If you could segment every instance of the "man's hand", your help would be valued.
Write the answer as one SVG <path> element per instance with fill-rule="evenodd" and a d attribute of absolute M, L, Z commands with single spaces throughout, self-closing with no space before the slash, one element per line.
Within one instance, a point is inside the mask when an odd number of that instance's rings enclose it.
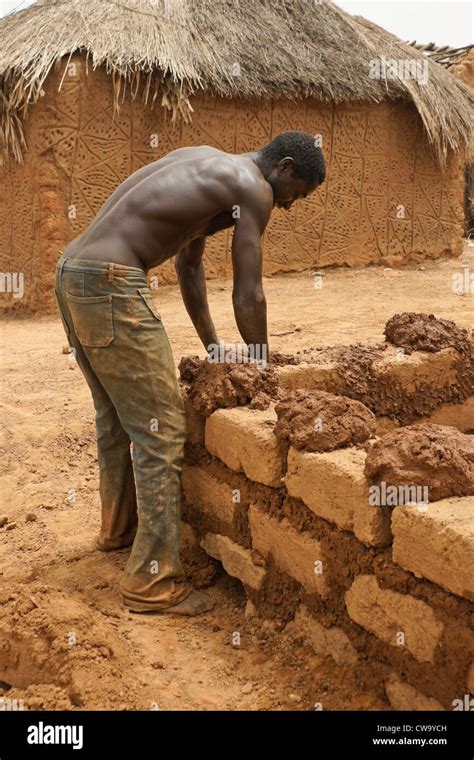
<path fill-rule="evenodd" d="M 269 358 L 266 351 L 261 351 L 259 346 L 248 345 L 244 343 L 227 344 L 221 341 L 221 342 L 209 345 L 208 348 L 208 363 L 242 363 L 246 364 L 254 362 L 265 366 Z"/>

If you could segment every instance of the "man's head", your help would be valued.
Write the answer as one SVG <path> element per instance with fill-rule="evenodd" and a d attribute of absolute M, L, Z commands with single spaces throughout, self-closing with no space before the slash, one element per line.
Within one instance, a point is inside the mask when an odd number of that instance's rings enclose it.
<path fill-rule="evenodd" d="M 274 204 L 285 209 L 289 209 L 295 200 L 305 197 L 315 191 L 325 178 L 325 164 L 321 148 L 317 144 L 315 137 L 304 132 L 294 131 L 288 131 L 280 134 L 259 151 L 258 166 L 273 189 L 274 199 Z"/>

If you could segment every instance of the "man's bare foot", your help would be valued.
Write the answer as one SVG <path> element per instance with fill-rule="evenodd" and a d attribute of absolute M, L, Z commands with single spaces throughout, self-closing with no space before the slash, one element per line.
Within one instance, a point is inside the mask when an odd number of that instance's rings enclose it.
<path fill-rule="evenodd" d="M 133 534 L 126 536 L 121 539 L 111 540 L 102 539 L 98 536 L 95 540 L 94 547 L 100 551 L 105 552 L 117 551 L 126 548 L 130 547 L 134 542 L 135 532 Z"/>
<path fill-rule="evenodd" d="M 167 608 L 162 612 L 189 616 L 195 616 L 210 611 L 215 606 L 215 602 L 206 594 L 197 590 L 193 590 L 190 595 L 186 597 L 183 601 L 172 607 Z"/>
<path fill-rule="evenodd" d="M 148 602 L 140 602 L 132 600 L 124 600 L 124 604 L 130 611 L 134 612 L 164 614 L 175 614 L 185 616 L 194 616 L 202 614 L 211 610 L 215 606 L 215 602 L 206 594 L 200 591 L 192 590 L 190 594 L 183 600 L 177 604 L 163 609 L 150 607 Z"/>

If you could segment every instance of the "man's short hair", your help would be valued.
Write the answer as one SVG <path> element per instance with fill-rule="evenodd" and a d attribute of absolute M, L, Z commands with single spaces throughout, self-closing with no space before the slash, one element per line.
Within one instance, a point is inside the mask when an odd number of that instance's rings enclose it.
<path fill-rule="evenodd" d="M 324 160 L 321 148 L 317 144 L 317 139 L 312 135 L 299 131 L 289 131 L 281 133 L 261 149 L 262 158 L 266 162 L 277 162 L 286 157 L 291 157 L 294 161 L 293 172 L 294 176 L 305 181 L 310 185 L 318 181 L 320 185 L 325 179 L 326 173 Z"/>

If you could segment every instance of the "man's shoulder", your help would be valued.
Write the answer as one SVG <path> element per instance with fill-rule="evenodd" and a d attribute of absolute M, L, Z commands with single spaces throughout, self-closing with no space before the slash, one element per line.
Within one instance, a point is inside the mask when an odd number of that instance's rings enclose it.
<path fill-rule="evenodd" d="M 272 202 L 273 196 L 271 187 L 254 162 L 249 157 L 236 155 L 228 157 L 232 160 L 226 162 L 225 170 L 228 172 L 229 182 L 231 187 L 239 196 L 241 200 L 247 199 L 249 203 L 257 203 L 266 205 Z"/>

